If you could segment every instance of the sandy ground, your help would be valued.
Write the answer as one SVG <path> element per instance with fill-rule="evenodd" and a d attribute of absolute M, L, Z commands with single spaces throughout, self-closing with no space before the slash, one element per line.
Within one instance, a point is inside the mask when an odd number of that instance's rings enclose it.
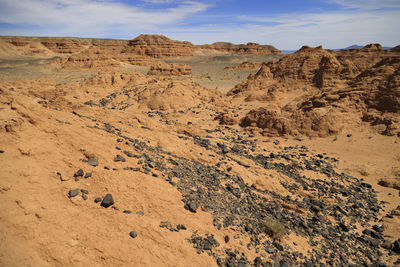
<path fill-rule="evenodd" d="M 174 155 L 213 166 L 222 160 L 221 155 L 196 144 L 191 137 L 213 135 L 218 141 L 230 134 L 221 132 L 209 134 L 204 130 L 218 128 L 218 122 L 213 120 L 215 114 L 235 104 L 228 101 L 225 106 L 205 102 L 197 109 L 180 113 L 178 109 L 164 110 L 166 117 L 148 116 L 149 109 L 131 108 L 124 110 L 84 105 L 87 100 L 98 100 L 122 88 L 125 83 L 104 82 L 87 82 L 97 75 L 97 71 L 63 70 L 49 63 L 52 57 L 8 58 L 0 59 L 0 118 L 2 123 L 0 131 L 0 202 L 0 266 L 217 266 L 215 259 L 206 253 L 199 254 L 188 241 L 195 230 L 201 235 L 212 234 L 220 244 L 220 251 L 227 247 L 246 252 L 247 257 L 252 260 L 258 255 L 267 260 L 271 255 L 246 248 L 250 236 L 242 235 L 235 240 L 236 231 L 231 228 L 216 229 L 213 225 L 213 213 L 198 209 L 195 214 L 183 208 L 182 192 L 166 180 L 162 172 L 154 170 L 148 174 L 124 169 L 141 167 L 140 159 L 126 156 L 121 152 L 127 150 L 139 155 L 143 152 L 111 133 L 100 129 L 107 123 L 119 129 L 122 134 Z M 231 127 L 256 144 L 256 151 L 278 152 L 288 146 L 305 145 L 315 154 L 322 153 L 338 159 L 337 170 L 365 180 L 372 185 L 383 208 L 378 219 L 385 227 L 385 233 L 392 242 L 400 237 L 400 216 L 385 217 L 400 204 L 399 190 L 378 185 L 381 178 L 396 177 L 400 171 L 400 141 L 398 137 L 383 136 L 364 126 L 346 130 L 336 137 L 318 138 L 271 138 L 257 133 L 251 135 L 236 125 Z M 256 70 L 228 71 L 223 67 L 237 65 L 246 60 L 261 62 L 278 59 L 276 57 L 233 55 L 218 53 L 203 53 L 191 58 L 174 58 L 166 61 L 192 65 L 193 75 L 176 79 L 188 82 L 192 81 L 224 93 Z M 246 183 L 285 192 L 280 184 L 263 178 L 275 172 L 269 172 L 249 162 L 251 169 L 229 162 L 233 174 L 241 175 Z M 283 245 L 289 245 L 310 256 L 312 247 L 303 237 L 292 234 L 281 241 Z M 108 193 L 113 195 L 117 209 L 102 207 L 93 200 Z M 159 226 L 165 220 L 174 225 L 183 224 L 188 228 L 175 233 Z M 148 68 L 123 65 L 116 73 L 136 72 L 145 74 Z M 76 188 L 89 190 L 87 201 L 80 196 L 69 198 L 68 191 Z M 93 173 L 91 178 L 75 180 L 73 176 L 78 169 Z M 393 264 L 400 256 L 390 255 L 383 249 L 382 261 Z M 94 157 L 98 158 L 99 166 L 93 167 L 83 161 Z M 114 162 L 117 153 L 125 156 L 127 162 Z M 242 106 L 242 113 L 251 108 L 251 102 Z M 133 239 L 128 234 L 134 229 L 139 236 Z M 223 238 L 231 235 L 231 241 L 226 245 Z M 131 214 L 123 213 L 130 209 Z"/>

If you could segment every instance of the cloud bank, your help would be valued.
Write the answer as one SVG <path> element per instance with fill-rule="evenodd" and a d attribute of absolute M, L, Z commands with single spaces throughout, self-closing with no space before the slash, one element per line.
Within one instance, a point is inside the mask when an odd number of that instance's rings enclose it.
<path fill-rule="evenodd" d="M 305 44 L 313 46 L 322 45 L 328 48 L 339 48 L 354 44 L 365 44 L 373 42 L 378 42 L 386 46 L 394 46 L 400 44 L 400 36 L 398 28 L 400 24 L 400 0 L 314 0 L 318 2 L 331 5 L 335 8 L 325 9 L 318 9 L 314 12 L 297 11 L 299 12 L 260 15 L 242 13 L 240 7 L 230 14 L 212 12 L 219 2 L 190 1 L 180 0 L 146 0 L 133 2 L 112 0 L 0 0 L 0 35 L 56 36 L 65 36 L 131 39 L 141 33 L 156 33 L 165 34 L 171 38 L 190 41 L 199 44 L 221 41 L 227 41 L 237 43 L 256 42 L 264 44 L 271 44 L 281 49 L 296 49 Z M 237 5 L 250 4 L 237 1 Z"/>

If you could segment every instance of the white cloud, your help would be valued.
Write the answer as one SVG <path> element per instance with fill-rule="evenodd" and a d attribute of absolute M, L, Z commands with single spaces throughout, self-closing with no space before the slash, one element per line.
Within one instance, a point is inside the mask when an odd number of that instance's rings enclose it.
<path fill-rule="evenodd" d="M 265 17 L 259 17 L 241 16 L 237 18 L 245 24 L 241 26 L 235 26 L 207 25 L 183 32 L 176 29 L 177 33 L 173 33 L 174 38 L 190 40 L 195 43 L 208 43 L 218 41 L 232 41 L 238 43 L 257 42 L 263 44 L 271 44 L 281 49 L 297 49 L 305 44 L 313 46 L 323 45 L 326 48 L 342 48 L 354 44 L 364 45 L 370 43 L 380 43 L 386 46 L 394 46 L 400 44 L 400 35 L 398 35 L 398 25 L 400 25 L 400 15 L 398 11 L 394 10 L 371 12 L 366 11 L 348 12 L 315 13 L 299 14 L 282 14 L 277 16 Z"/>
<path fill-rule="evenodd" d="M 50 0 L 1 0 L 0 5 L 0 23 L 4 23 L 20 25 L 27 25 L 39 27 L 44 32 L 52 32 L 52 35 L 94 36 L 115 34 L 111 31 L 125 32 L 125 34 L 146 31 L 156 31 L 162 26 L 175 25 L 184 21 L 187 17 L 199 12 L 206 11 L 210 6 L 203 3 L 191 1 L 185 1 L 166 9 L 147 9 L 128 5 L 110 0 L 99 1 L 93 0 L 60 0 L 56 1 Z"/>
<path fill-rule="evenodd" d="M 400 1 L 398 0 L 327 0 L 327 2 L 337 4 L 341 6 L 346 9 L 356 9 L 369 10 L 373 10 L 389 8 L 400 8 Z"/>
<path fill-rule="evenodd" d="M 244 15 L 235 17 L 228 14 L 208 14 L 204 13 L 212 6 L 198 2 L 202 0 L 190 1 L 182 0 L 142 0 L 143 5 L 133 6 L 117 2 L 116 0 L 0 0 L 0 23 L 8 23 L 15 26 L 0 28 L 0 34 L 5 35 L 69 36 L 84 37 L 108 37 L 131 38 L 141 33 L 155 33 L 164 34 L 173 39 L 185 40 L 200 44 L 222 41 L 238 43 L 257 42 L 263 44 L 271 44 L 281 49 L 296 49 L 305 44 L 313 46 L 322 45 L 327 48 L 339 48 L 354 44 L 364 44 L 376 42 L 386 46 L 394 46 L 400 44 L 400 37 L 398 27 L 400 23 L 400 0 L 315 0 L 339 4 L 342 7 L 331 12 L 279 14 L 271 16 L 256 16 Z M 197 20 L 196 26 L 191 25 L 188 21 L 201 13 L 201 20 Z M 143 1 L 152 2 L 151 8 L 146 8 L 147 4 Z M 213 21 L 224 21 L 212 25 Z"/>

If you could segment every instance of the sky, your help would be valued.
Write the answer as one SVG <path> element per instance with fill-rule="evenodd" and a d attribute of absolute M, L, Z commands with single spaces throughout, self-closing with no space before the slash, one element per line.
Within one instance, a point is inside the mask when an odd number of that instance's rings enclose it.
<path fill-rule="evenodd" d="M 282 50 L 295 50 L 303 45 L 316 46 L 321 45 L 326 48 L 343 48 L 354 44 L 365 45 L 371 43 L 378 43 L 390 47 L 400 45 L 400 0 L 282 0 L 278 1 L 260 0 L 111 0 L 0 0 L 0 35 L 15 36 L 59 36 L 101 38 L 132 39 L 140 34 L 162 34 L 172 39 L 191 42 L 195 44 L 202 44 L 220 41 L 236 43 L 253 42 L 272 45 Z"/>

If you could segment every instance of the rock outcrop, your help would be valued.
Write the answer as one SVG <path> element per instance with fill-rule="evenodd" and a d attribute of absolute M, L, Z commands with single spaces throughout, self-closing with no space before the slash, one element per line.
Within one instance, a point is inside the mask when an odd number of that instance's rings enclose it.
<path fill-rule="evenodd" d="M 250 61 L 246 61 L 236 66 L 230 67 L 226 67 L 223 69 L 228 70 L 257 70 L 261 68 L 262 64 L 255 62 Z"/>
<path fill-rule="evenodd" d="M 312 136 L 327 136 L 338 133 L 345 127 L 356 124 L 362 121 L 371 123 L 380 133 L 388 135 L 400 135 L 400 72 L 400 56 L 395 53 L 385 51 L 379 44 L 372 44 L 360 49 L 354 49 L 349 52 L 340 51 L 336 53 L 319 48 L 303 47 L 298 51 L 281 59 L 280 61 L 264 64 L 255 75 L 250 75 L 247 80 L 234 87 L 227 95 L 237 97 L 244 97 L 248 101 L 257 100 L 276 105 L 274 109 L 269 108 L 260 108 L 249 111 L 240 121 L 241 127 L 258 127 L 268 134 L 273 135 L 293 135 L 302 134 Z M 350 53 L 356 55 L 351 57 Z"/>
<path fill-rule="evenodd" d="M 240 44 L 238 45 L 227 42 L 216 42 L 216 43 L 204 45 L 200 46 L 201 48 L 226 52 L 233 53 L 245 54 L 264 55 L 271 55 L 269 54 L 280 55 L 281 51 L 274 47 L 270 45 L 262 45 L 255 43 Z"/>
<path fill-rule="evenodd" d="M 123 52 L 124 53 L 134 54 L 147 56 L 155 58 L 169 57 L 182 56 L 192 56 L 194 47 L 191 43 L 187 42 L 183 42 L 172 40 L 162 35 L 145 35 L 143 34 L 130 41 L 127 47 Z"/>
<path fill-rule="evenodd" d="M 177 76 L 188 75 L 192 74 L 192 67 L 186 64 L 170 64 L 162 62 L 158 62 L 158 63 L 151 66 L 150 69 L 147 74 L 150 75 L 172 76 Z"/>

